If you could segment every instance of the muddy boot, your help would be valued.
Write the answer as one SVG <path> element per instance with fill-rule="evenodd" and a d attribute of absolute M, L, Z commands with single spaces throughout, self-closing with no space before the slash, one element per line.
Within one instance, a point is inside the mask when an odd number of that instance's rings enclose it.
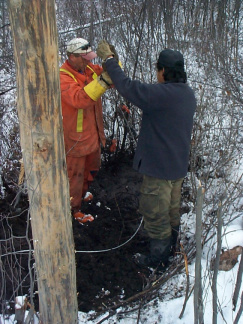
<path fill-rule="evenodd" d="M 94 218 L 93 216 L 89 214 L 85 214 L 81 212 L 77 212 L 75 213 L 74 214 L 74 218 L 81 224 L 83 224 L 87 222 L 91 222 L 95 219 Z"/>
<path fill-rule="evenodd" d="M 179 253 L 180 249 L 179 243 L 178 241 L 179 229 L 179 225 L 177 226 L 172 227 L 171 245 L 171 250 L 170 254 L 171 256 L 175 256 L 178 251 Z"/>
<path fill-rule="evenodd" d="M 86 192 L 85 196 L 83 197 L 83 201 L 86 202 L 92 201 L 93 199 L 94 198 L 92 193 L 90 192 Z"/>
<path fill-rule="evenodd" d="M 158 240 L 160 239 L 151 239 L 150 242 L 150 253 L 148 256 L 138 253 L 134 256 L 134 260 L 136 264 L 142 267 L 148 267 L 157 268 L 160 270 L 164 270 L 168 264 L 168 260 L 170 252 L 171 244 L 171 238 L 167 238 L 169 239 Z"/>

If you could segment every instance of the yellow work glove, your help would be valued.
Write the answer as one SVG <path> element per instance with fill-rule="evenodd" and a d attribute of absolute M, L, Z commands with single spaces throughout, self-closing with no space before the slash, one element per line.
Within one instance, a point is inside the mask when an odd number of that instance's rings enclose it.
<path fill-rule="evenodd" d="M 105 92 L 105 91 L 109 89 L 112 84 L 112 81 L 107 72 L 104 72 L 94 80 L 84 87 L 84 90 L 86 93 L 92 100 L 97 101 Z"/>

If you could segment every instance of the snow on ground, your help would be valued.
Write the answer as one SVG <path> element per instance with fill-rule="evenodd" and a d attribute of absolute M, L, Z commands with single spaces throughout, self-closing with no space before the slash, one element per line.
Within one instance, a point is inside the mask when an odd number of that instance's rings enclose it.
<path fill-rule="evenodd" d="M 140 315 L 140 319 L 139 323 L 160 324 L 189 324 L 194 322 L 194 311 L 193 294 L 191 294 L 186 306 L 186 308 L 182 319 L 179 318 L 183 305 L 185 296 L 168 300 L 160 300 L 159 297 L 142 307 Z M 234 320 L 239 309 L 242 286 L 237 303 L 237 307 L 235 311 L 232 310 L 232 299 L 234 291 L 240 259 L 240 255 L 238 258 L 238 262 L 231 271 L 219 271 L 217 283 L 218 298 L 222 314 L 218 313 L 218 324 L 233 324 Z M 212 294 L 209 279 L 210 281 L 209 274 L 213 274 L 209 270 L 207 260 L 202 260 L 202 274 L 206 274 L 203 280 L 204 298 L 204 324 L 212 324 Z M 118 313 L 125 310 L 121 308 L 117 310 L 117 314 L 102 322 L 105 324 L 113 324 L 117 323 L 124 324 L 136 324 L 138 317 L 138 310 L 127 314 L 125 318 L 119 319 Z M 239 221 L 238 224 L 231 225 L 234 227 L 234 242 L 232 246 L 243 244 L 243 230 Z M 93 321 L 88 320 L 89 314 L 79 313 L 79 323 L 85 323 L 89 324 L 93 323 L 97 323 L 107 316 L 109 313 L 105 314 Z M 170 280 L 166 285 L 171 287 L 185 284 L 185 274 L 180 274 Z M 189 266 L 190 281 L 194 282 L 194 274 L 195 262 Z M 231 233 L 225 235 L 225 240 L 231 241 Z M 243 324 L 243 317 L 239 320 L 239 324 Z"/>
<path fill-rule="evenodd" d="M 184 294 L 180 297 L 171 299 L 173 294 L 168 293 L 166 297 L 158 297 L 145 305 L 141 309 L 140 318 L 139 323 L 143 324 L 147 323 L 152 324 L 189 324 L 194 322 L 194 313 L 193 292 L 187 303 L 185 311 L 182 319 L 178 319 L 184 303 Z M 218 324 L 233 324 L 235 318 L 240 306 L 240 297 L 242 293 L 242 285 L 240 292 L 235 312 L 233 309 L 232 302 L 240 259 L 239 255 L 237 264 L 229 271 L 219 271 L 217 283 L 218 298 L 222 315 L 218 312 Z M 212 273 L 209 268 L 208 261 L 205 256 L 202 260 L 202 268 L 204 296 L 204 324 L 212 324 L 212 294 L 210 285 Z M 225 231 L 222 243 L 222 247 L 232 248 L 237 245 L 243 246 L 243 228 L 242 223 L 243 219 L 242 215 L 229 224 Z M 114 316 L 108 318 L 101 323 L 107 324 L 136 324 L 138 317 L 138 310 L 130 312 L 120 316 L 118 315 L 128 309 L 119 308 Z M 164 285 L 161 290 L 173 292 L 173 287 L 185 286 L 185 272 L 175 276 Z M 106 317 L 109 313 L 106 313 L 94 320 L 88 320 L 94 312 L 85 313 L 79 312 L 79 324 L 90 324 L 97 323 Z M 189 265 L 189 273 L 191 285 L 194 281 L 194 276 L 195 262 Z M 14 320 L 14 314 L 8 320 L 4 320 L 0 315 L 0 324 L 4 324 L 17 323 Z M 194 226 L 191 217 L 186 225 L 189 227 Z M 243 316 L 238 323 L 243 324 Z M 204 251 L 204 256 L 209 254 Z M 39 323 L 36 318 L 35 324 Z M 211 248 L 208 244 L 207 248 Z"/>
<path fill-rule="evenodd" d="M 161 287 L 157 298 L 142 306 L 140 312 L 139 324 L 189 324 L 194 322 L 194 297 L 193 292 L 187 302 L 183 317 L 179 318 L 184 303 L 185 295 L 186 278 L 185 271 L 172 278 Z M 234 293 L 240 259 L 239 255 L 237 264 L 229 271 L 219 271 L 217 281 L 218 306 L 220 304 L 220 311 L 217 316 L 218 324 L 233 324 L 240 305 L 240 298 L 242 293 L 243 285 L 241 286 L 236 308 L 233 312 L 232 298 Z M 203 306 L 204 304 L 204 324 L 212 324 L 212 296 L 211 285 L 213 273 L 210 269 L 210 260 L 216 249 L 215 237 L 204 246 L 202 260 L 202 283 L 204 295 Z M 118 308 L 114 316 L 108 317 L 108 312 L 93 320 L 90 320 L 91 316 L 95 314 L 94 312 L 85 313 L 79 312 L 78 316 L 79 320 L 78 324 L 93 324 L 101 321 L 105 324 L 134 324 L 138 323 L 138 310 L 127 312 L 128 308 Z M 232 221 L 228 224 L 225 224 L 222 229 L 222 249 L 230 249 L 238 245 L 243 246 L 243 218 L 242 211 L 235 211 L 231 216 Z M 195 233 L 195 213 L 191 204 L 191 210 L 188 214 L 183 214 L 181 220 L 182 231 L 187 233 L 188 238 L 193 237 Z M 189 264 L 190 290 L 193 286 L 195 274 L 195 263 Z M 14 314 L 8 319 L 4 319 L 0 314 L 0 324 L 9 324 L 16 323 Z M 242 167 L 243 163 L 241 163 L 239 168 L 235 170 L 238 180 L 242 172 Z M 243 197 L 240 197 L 238 201 L 239 206 L 243 206 Z M 243 315 L 238 323 L 243 324 Z M 34 324 L 39 324 L 36 317 Z M 175 291 L 180 291 L 176 297 Z"/>

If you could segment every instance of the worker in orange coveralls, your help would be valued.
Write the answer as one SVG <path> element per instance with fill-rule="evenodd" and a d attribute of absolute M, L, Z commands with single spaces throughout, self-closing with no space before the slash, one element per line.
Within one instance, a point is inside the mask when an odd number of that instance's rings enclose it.
<path fill-rule="evenodd" d="M 82 223 L 95 220 L 92 215 L 86 215 L 80 211 L 81 207 L 82 199 L 89 200 L 93 199 L 92 195 L 85 197 L 89 186 L 100 168 L 101 160 L 101 144 L 105 146 L 105 140 L 102 109 L 100 96 L 113 84 L 108 74 L 104 72 L 101 66 L 92 64 L 91 60 L 98 56 L 92 51 L 90 43 L 86 40 L 81 38 L 74 38 L 67 45 L 67 59 L 60 69 L 60 79 L 62 108 L 64 137 L 66 156 L 67 168 L 70 186 L 70 196 L 72 213 L 75 219 Z"/>

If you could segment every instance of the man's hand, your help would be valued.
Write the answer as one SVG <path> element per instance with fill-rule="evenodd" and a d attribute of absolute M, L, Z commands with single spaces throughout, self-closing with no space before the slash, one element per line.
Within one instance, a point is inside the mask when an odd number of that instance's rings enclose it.
<path fill-rule="evenodd" d="M 100 80 L 104 81 L 105 83 L 108 87 L 112 85 L 113 83 L 108 73 L 107 72 L 103 72 L 100 76 L 100 78 L 99 76 Z"/>
<path fill-rule="evenodd" d="M 107 57 L 111 56 L 115 56 L 115 52 L 114 54 L 111 49 L 109 44 L 104 40 L 100 41 L 98 45 L 97 52 L 98 57 L 100 57 L 103 61 L 106 60 Z"/>
<path fill-rule="evenodd" d="M 107 90 L 111 87 L 112 87 L 112 81 L 107 72 L 104 72 L 96 78 L 85 86 L 84 89 L 84 90 L 89 97 L 94 101 L 97 101 L 105 92 Z"/>
<path fill-rule="evenodd" d="M 118 61 L 116 62 L 119 62 L 119 57 L 117 52 L 114 46 L 115 45 L 109 44 L 109 46 L 114 55 L 113 54 L 114 58 Z"/>

